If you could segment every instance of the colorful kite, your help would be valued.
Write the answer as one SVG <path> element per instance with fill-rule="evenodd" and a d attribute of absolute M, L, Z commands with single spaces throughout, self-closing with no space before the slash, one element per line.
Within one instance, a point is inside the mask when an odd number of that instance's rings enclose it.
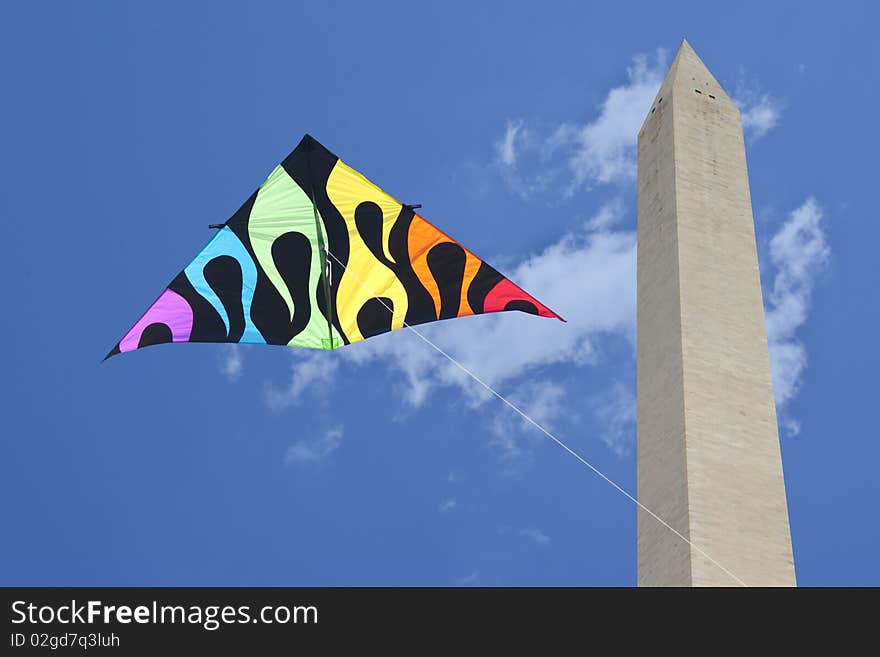
<path fill-rule="evenodd" d="M 214 342 L 269 344 L 321 349 L 333 349 L 409 325 L 462 316 L 510 310 L 563 319 L 413 211 L 413 207 L 398 202 L 339 159 L 307 134 L 296 148 L 225 224 L 208 244 L 173 281 L 113 349 L 108 357 L 150 345 L 171 342 Z"/>

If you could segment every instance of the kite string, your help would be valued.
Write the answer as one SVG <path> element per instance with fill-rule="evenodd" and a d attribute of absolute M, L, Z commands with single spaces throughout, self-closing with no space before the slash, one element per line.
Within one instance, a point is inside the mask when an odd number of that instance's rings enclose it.
<path fill-rule="evenodd" d="M 357 280 L 362 287 L 372 295 L 396 318 L 407 328 L 481 386 L 509 407 L 526 421 L 537 429 L 635 504 L 640 509 L 647 513 L 692 548 L 719 568 L 742 586 L 748 586 L 745 582 L 691 541 L 595 466 L 570 447 L 474 373 L 394 312 L 379 294 L 373 290 L 355 274 L 347 272 Z M 347 271 L 345 265 L 328 249 L 327 254 L 341 266 L 343 270 Z"/>

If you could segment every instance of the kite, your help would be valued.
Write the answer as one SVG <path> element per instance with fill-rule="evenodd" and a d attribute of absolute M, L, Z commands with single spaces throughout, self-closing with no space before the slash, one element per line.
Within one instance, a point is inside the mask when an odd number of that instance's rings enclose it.
<path fill-rule="evenodd" d="M 513 310 L 566 321 L 414 211 L 417 207 L 397 201 L 326 149 L 308 134 L 227 222 L 211 226 L 219 231 L 186 268 L 180 272 L 106 357 L 161 343 L 196 342 L 268 344 L 331 350 L 406 326 L 457 317 Z"/>

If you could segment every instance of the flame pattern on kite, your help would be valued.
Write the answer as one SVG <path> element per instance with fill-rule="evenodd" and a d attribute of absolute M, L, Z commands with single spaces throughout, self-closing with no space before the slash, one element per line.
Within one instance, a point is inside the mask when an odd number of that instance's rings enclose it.
<path fill-rule="evenodd" d="M 172 282 L 107 356 L 166 342 L 220 342 L 270 344 L 323 349 L 332 349 L 409 325 L 469 315 L 511 310 L 562 319 L 468 250 L 340 160 L 307 134 L 295 149 Z"/>

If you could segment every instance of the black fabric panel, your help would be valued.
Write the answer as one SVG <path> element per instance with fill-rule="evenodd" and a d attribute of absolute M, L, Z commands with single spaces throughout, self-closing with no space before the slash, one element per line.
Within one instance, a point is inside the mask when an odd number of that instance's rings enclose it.
<path fill-rule="evenodd" d="M 293 337 L 291 330 L 290 312 L 286 302 L 282 296 L 270 282 L 261 269 L 258 269 L 258 280 L 251 308 L 251 318 L 257 328 L 268 344 L 287 345 Z"/>
<path fill-rule="evenodd" d="M 308 324 L 311 314 L 311 301 L 308 284 L 312 257 L 312 246 L 308 238 L 300 232 L 290 232 L 280 236 L 273 242 L 271 251 L 274 262 L 287 287 L 294 304 L 294 315 L 291 327 L 291 338 L 301 332 Z"/>
<path fill-rule="evenodd" d="M 241 338 L 245 328 L 245 321 L 242 297 L 243 278 L 240 264 L 236 259 L 230 256 L 218 256 L 207 263 L 204 268 L 204 275 L 207 282 L 219 298 L 225 309 L 229 323 L 229 334 L 227 338 L 229 342 L 238 342 Z"/>
<path fill-rule="evenodd" d="M 487 263 L 483 262 L 469 287 L 467 294 L 468 301 L 475 314 L 479 314 L 484 312 L 484 302 L 487 295 L 504 277 Z"/>
<path fill-rule="evenodd" d="M 374 202 L 362 202 L 356 207 L 354 215 L 356 228 L 367 247 L 376 259 L 389 267 L 394 266 L 385 256 L 382 244 L 383 213 L 380 207 Z"/>
<path fill-rule="evenodd" d="M 535 315 L 539 314 L 536 306 L 531 302 L 524 300 L 512 300 L 507 303 L 504 309 L 508 311 L 516 310 Z"/>
<path fill-rule="evenodd" d="M 358 328 L 365 339 L 391 330 L 393 303 L 391 299 L 386 297 L 374 298 L 367 301 L 358 312 L 357 319 Z"/>
<path fill-rule="evenodd" d="M 316 286 L 315 293 L 316 301 L 318 305 L 317 309 L 325 320 L 329 320 L 326 313 L 327 306 L 326 293 L 326 287 L 323 278 L 319 278 Z M 331 338 L 330 337 L 329 327 L 327 330 L 327 339 Z"/>
<path fill-rule="evenodd" d="M 440 320 L 458 316 L 464 272 L 466 263 L 466 255 L 463 249 L 459 245 L 449 242 L 444 242 L 433 247 L 427 254 L 427 264 L 438 285 L 441 299 Z"/>
<path fill-rule="evenodd" d="M 164 323 L 152 323 L 145 328 L 141 336 L 138 344 L 138 348 L 159 344 L 168 343 L 172 342 L 172 333 L 170 328 Z"/>

